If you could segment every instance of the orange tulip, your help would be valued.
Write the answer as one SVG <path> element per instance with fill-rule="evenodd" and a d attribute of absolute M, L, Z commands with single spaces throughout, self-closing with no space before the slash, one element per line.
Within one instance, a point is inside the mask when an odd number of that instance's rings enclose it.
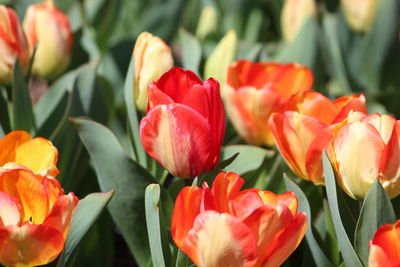
<path fill-rule="evenodd" d="M 14 11 L 10 8 L 5 7 L 4 5 L 0 5 L 0 83 L 10 83 L 12 79 L 12 71 L 16 56 L 25 70 L 26 70 L 29 64 L 30 51 L 26 37 L 23 31 L 18 18 Z"/>
<path fill-rule="evenodd" d="M 34 173 L 30 170 L 21 166 L 11 169 L 3 169 L 0 173 L 0 263 L 9 266 L 30 266 L 47 264 L 53 260 L 59 255 L 63 248 L 64 244 L 78 200 L 78 199 L 72 192 L 65 196 L 58 181 L 52 177 L 39 175 Z"/>
<path fill-rule="evenodd" d="M 328 98 L 317 92 L 313 91 L 308 91 L 304 93 L 295 95 L 287 102 L 285 109 L 289 110 L 283 113 L 274 113 L 271 117 L 269 124 L 276 144 L 281 154 L 289 166 L 298 176 L 315 184 L 324 184 L 322 165 L 322 150 L 327 147 L 332 137 L 329 130 L 328 126 L 341 122 L 351 110 L 366 112 L 365 99 L 364 95 L 339 98 L 332 102 Z"/>
<path fill-rule="evenodd" d="M 396 267 L 400 266 L 400 219 L 394 224 L 388 224 L 384 225 L 379 228 L 370 242 L 370 249 L 368 267 Z"/>
<path fill-rule="evenodd" d="M 278 266 L 285 261 L 301 242 L 307 227 L 307 218 L 305 214 L 297 212 L 297 197 L 291 192 L 279 195 L 270 192 L 254 189 L 240 190 L 245 181 L 235 173 L 220 173 L 215 179 L 211 188 L 204 182 L 202 189 L 194 186 L 183 188 L 176 199 L 172 219 L 171 230 L 173 239 L 177 246 L 187 254 L 196 265 L 209 267 L 226 266 Z"/>
<path fill-rule="evenodd" d="M 368 116 L 357 112 L 349 114 L 347 119 L 333 128 L 333 138 L 329 152 L 329 156 L 337 176 L 338 182 L 342 189 L 353 198 L 362 200 L 377 177 L 391 199 L 400 194 L 400 121 L 388 115 L 372 114 Z"/>
<path fill-rule="evenodd" d="M 38 174 L 56 176 L 59 172 L 56 166 L 58 158 L 58 151 L 49 140 L 40 137 L 32 138 L 27 132 L 21 131 L 13 131 L 1 139 L 0 140 L 0 166 L 9 168 L 15 163 L 23 166 Z"/>
<path fill-rule="evenodd" d="M 266 145 L 270 146 L 274 144 L 272 134 L 268 126 L 268 120 L 273 112 L 281 111 L 284 104 L 292 94 L 303 92 L 311 88 L 313 80 L 312 72 L 307 68 L 294 64 L 283 64 L 262 62 L 256 63 L 244 60 L 240 60 L 231 64 L 228 69 L 227 79 L 227 83 L 224 88 L 226 96 L 226 105 L 229 118 L 240 135 L 246 142 L 257 145 Z"/>
<path fill-rule="evenodd" d="M 41 77 L 52 78 L 58 75 L 68 66 L 72 51 L 73 37 L 68 18 L 63 12 L 56 7 L 53 0 L 47 0 L 40 4 L 33 5 L 28 7 L 24 20 L 24 29 L 27 35 L 27 37 L 32 51 L 37 44 L 37 49 L 33 65 L 33 73 Z"/>

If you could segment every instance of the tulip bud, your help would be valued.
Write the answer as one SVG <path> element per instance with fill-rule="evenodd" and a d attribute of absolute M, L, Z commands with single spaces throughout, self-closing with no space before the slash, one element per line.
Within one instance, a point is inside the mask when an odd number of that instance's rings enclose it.
<path fill-rule="evenodd" d="M 220 94 L 218 82 L 211 78 L 203 82 L 192 72 L 175 67 L 162 75 L 158 81 L 149 84 L 149 100 L 147 113 L 140 123 L 140 137 L 144 148 L 147 153 L 175 176 L 186 178 L 194 177 L 212 169 L 217 165 L 225 132 L 225 117 L 224 108 Z"/>
<path fill-rule="evenodd" d="M 352 29 L 357 32 L 367 32 L 370 28 L 374 20 L 379 1 L 380 0 L 341 0 L 341 6 L 345 15 L 347 22 Z"/>
<path fill-rule="evenodd" d="M 27 10 L 24 21 L 24 29 L 27 35 L 30 47 L 32 51 L 37 44 L 37 47 L 32 70 L 35 75 L 46 78 L 53 78 L 65 70 L 69 63 L 72 51 L 73 36 L 70 27 L 68 17 L 58 9 L 53 2 L 53 0 L 47 0 L 46 2 L 39 4 L 30 6 Z"/>
<path fill-rule="evenodd" d="M 392 224 L 386 224 L 381 226 L 376 232 L 374 236 L 370 241 L 369 246 L 370 246 L 370 250 L 368 262 L 368 267 L 392 267 L 399 266 L 400 260 L 400 219 L 396 223 Z"/>
<path fill-rule="evenodd" d="M 135 103 L 137 108 L 142 111 L 145 111 L 147 106 L 148 96 L 147 92 L 149 83 L 156 80 L 173 66 L 173 59 L 171 49 L 162 39 L 147 32 L 143 32 L 138 37 L 136 41 L 133 53 L 134 59 L 134 68 L 135 74 L 134 87 Z"/>
<path fill-rule="evenodd" d="M 206 5 L 202 10 L 197 27 L 196 34 L 197 38 L 203 39 L 208 35 L 211 33 L 215 32 L 215 31 L 217 27 L 218 18 L 218 14 L 216 8 L 212 5 Z"/>
<path fill-rule="evenodd" d="M 350 113 L 348 118 L 333 128 L 333 137 L 328 154 L 335 171 L 338 182 L 342 189 L 351 197 L 359 200 L 364 199 L 369 189 L 377 177 L 390 198 L 393 198 L 400 194 L 400 121 L 388 115 L 381 115 L 376 113 L 369 115 L 360 114 L 356 116 Z"/>
<path fill-rule="evenodd" d="M 268 191 L 263 191 L 255 188 L 240 191 L 245 181 L 235 173 L 220 173 L 215 179 L 210 189 L 206 181 L 201 188 L 193 186 L 182 188 L 176 200 L 172 216 L 171 227 L 172 238 L 177 246 L 188 255 L 193 262 L 198 266 L 216 267 L 223 266 L 279 266 L 287 259 L 300 243 L 307 229 L 307 217 L 305 213 L 298 211 L 298 204 L 297 197 L 291 192 L 278 195 Z"/>
<path fill-rule="evenodd" d="M 28 43 L 17 16 L 14 11 L 10 8 L 5 7 L 4 5 L 0 5 L 0 83 L 7 84 L 11 82 L 12 78 L 12 72 L 14 63 L 17 56 L 21 64 L 22 68 L 26 70 L 29 64 L 29 60 L 30 54 Z"/>
<path fill-rule="evenodd" d="M 290 42 L 294 40 L 304 24 L 310 17 L 316 17 L 317 9 L 316 5 L 315 0 L 286 0 L 283 7 L 281 15 L 281 27 L 283 36 L 286 42 Z"/>
<path fill-rule="evenodd" d="M 237 44 L 238 42 L 235 30 L 231 30 L 223 37 L 207 60 L 205 64 L 205 71 L 204 69 L 205 78 L 209 78 L 212 77 L 219 81 L 222 87 L 225 84 L 227 72 L 228 65 L 235 59 L 237 51 Z"/>

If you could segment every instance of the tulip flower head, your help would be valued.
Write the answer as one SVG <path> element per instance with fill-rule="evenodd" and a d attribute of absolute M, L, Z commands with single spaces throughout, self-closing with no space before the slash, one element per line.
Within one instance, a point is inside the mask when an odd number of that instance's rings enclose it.
<path fill-rule="evenodd" d="M 269 124 L 271 130 L 276 144 L 282 156 L 291 169 L 301 178 L 308 180 L 316 184 L 324 184 L 322 165 L 322 150 L 327 148 L 332 137 L 331 132 L 329 127 L 344 120 L 351 110 L 360 111 L 366 113 L 365 99 L 364 95 L 339 98 L 332 102 L 331 100 L 319 93 L 314 91 L 308 91 L 301 94 L 294 95 L 287 103 L 285 109 L 289 110 L 282 113 L 277 112 L 272 115 Z"/>
<path fill-rule="evenodd" d="M 52 78 L 61 73 L 68 66 L 72 51 L 73 37 L 69 23 L 68 17 L 60 10 L 55 5 L 53 0 L 47 0 L 43 3 L 29 6 L 26 12 L 24 20 L 24 27 L 32 52 L 37 44 L 37 47 L 32 70 L 35 75 L 46 78 Z"/>
<path fill-rule="evenodd" d="M 205 182 L 202 188 L 193 186 L 183 188 L 179 194 L 176 200 L 172 217 L 171 228 L 172 237 L 177 246 L 186 253 L 197 266 L 215 267 L 220 266 L 278 266 L 285 261 L 301 242 L 307 227 L 307 218 L 305 214 L 297 211 L 297 197 L 291 192 L 278 195 L 271 192 L 254 189 L 240 190 L 245 181 L 235 173 L 220 173 L 215 179 L 211 189 Z"/>
<path fill-rule="evenodd" d="M 370 267 L 396 267 L 400 266 L 400 219 L 396 223 L 392 224 L 386 224 L 381 226 L 376 232 L 374 236 L 370 241 L 370 249 L 368 265 Z"/>
<path fill-rule="evenodd" d="M 65 195 L 58 181 L 52 177 L 39 175 L 22 166 L 15 166 L 11 169 L 3 169 L 0 173 L 0 263 L 7 266 L 31 266 L 47 264 L 57 258 L 63 248 L 65 241 L 71 222 L 74 211 L 78 202 L 78 198 L 72 193 Z"/>
<path fill-rule="evenodd" d="M 135 62 L 134 63 L 135 78 L 134 82 L 135 98 L 135 103 L 137 108 L 142 111 L 146 110 L 148 98 L 147 92 L 149 83 L 160 78 L 161 75 L 170 69 L 173 65 L 173 59 L 171 49 L 162 39 L 147 32 L 143 32 L 138 37 L 134 49 L 133 54 Z"/>
<path fill-rule="evenodd" d="M 29 58 L 30 54 L 29 47 L 27 40 L 23 31 L 19 20 L 16 14 L 12 9 L 7 7 L 3 5 L 0 5 L 0 83 L 7 84 L 11 82 L 12 78 L 12 72 L 14 64 L 17 57 L 20 62 L 22 67 L 25 71 L 28 67 L 29 63 Z"/>
<path fill-rule="evenodd" d="M 380 0 L 341 0 L 340 3 L 346 18 L 347 22 L 352 29 L 357 32 L 366 32 L 370 29 L 375 18 L 375 17 Z"/>
<path fill-rule="evenodd" d="M 274 142 L 271 131 L 268 126 L 268 120 L 273 112 L 281 111 L 285 102 L 289 99 L 292 94 L 303 92 L 311 88 L 313 81 L 313 77 L 311 72 L 308 68 L 294 64 L 284 64 L 261 62 L 255 63 L 245 60 L 240 60 L 231 64 L 228 69 L 227 82 L 224 88 L 226 96 L 225 101 L 227 108 L 228 115 L 235 128 L 243 139 L 250 144 L 272 146 Z"/>
<path fill-rule="evenodd" d="M 176 177 L 194 177 L 215 167 L 218 161 L 225 132 L 225 117 L 224 108 L 220 94 L 218 82 L 211 78 L 202 83 L 200 79 L 192 72 L 178 67 L 174 67 L 163 75 L 158 81 L 150 83 L 148 91 L 148 104 L 147 113 L 140 123 L 140 137 L 146 152 Z"/>
<path fill-rule="evenodd" d="M 22 131 L 13 131 L 1 139 L 0 140 L 0 167 L 8 166 L 12 166 L 14 163 L 25 167 L 38 174 L 56 176 L 59 172 L 56 166 L 58 158 L 58 151 L 49 140 L 40 137 L 32 138 L 29 133 Z"/>
<path fill-rule="evenodd" d="M 347 119 L 333 128 L 333 139 L 328 154 L 335 171 L 339 184 L 346 193 L 353 198 L 362 200 L 377 177 L 390 198 L 396 197 L 400 192 L 400 121 L 388 115 L 372 114 L 368 116 L 357 112 L 349 114 Z"/>

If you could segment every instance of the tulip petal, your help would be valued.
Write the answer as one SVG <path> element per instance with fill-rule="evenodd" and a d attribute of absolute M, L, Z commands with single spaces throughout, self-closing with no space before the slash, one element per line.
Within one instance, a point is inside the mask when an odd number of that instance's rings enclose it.
<path fill-rule="evenodd" d="M 396 261 L 392 261 L 385 252 L 382 248 L 376 245 L 371 245 L 370 248 L 369 256 L 368 261 L 368 267 L 398 267 L 400 263 L 400 260 Z"/>
<path fill-rule="evenodd" d="M 387 224 L 380 227 L 375 234 L 371 242 L 371 247 L 376 246 L 380 247 L 386 255 L 388 259 L 400 262 L 400 219 L 394 224 Z M 382 264 L 378 266 L 383 266 Z M 370 258 L 371 260 L 371 255 Z"/>
<path fill-rule="evenodd" d="M 69 230 L 74 212 L 79 200 L 73 193 L 69 193 L 68 195 L 64 195 L 59 197 L 55 203 L 43 224 L 44 225 L 51 227 L 57 230 L 63 234 L 65 239 Z"/>
<path fill-rule="evenodd" d="M 19 224 L 21 219 L 20 216 L 21 205 L 19 204 L 17 199 L 4 192 L 0 192 L 0 227 L 5 226 L 11 225 L 15 225 Z"/>
<path fill-rule="evenodd" d="M 333 149 L 333 164 L 338 174 L 339 179 L 338 180 L 343 189 L 352 197 L 356 199 L 362 199 L 366 194 L 374 180 L 378 177 L 382 151 L 384 148 L 384 143 L 378 131 L 370 124 L 362 122 L 353 122 L 340 129 L 332 145 Z"/>
<path fill-rule="evenodd" d="M 302 115 L 296 112 L 288 111 L 282 114 L 274 113 L 269 122 L 270 127 L 274 137 L 277 147 L 288 164 L 295 173 L 302 178 L 309 180 L 311 179 L 306 168 L 306 157 L 309 147 L 316 135 L 324 129 L 325 125 L 317 119 L 306 115 Z"/>
<path fill-rule="evenodd" d="M 173 239 L 179 248 L 182 248 L 185 239 L 190 229 L 192 228 L 197 215 L 200 213 L 200 207 L 202 199 L 202 189 L 197 187 L 184 187 L 180 192 L 176 200 L 172 216 L 171 227 L 171 234 Z"/>
<path fill-rule="evenodd" d="M 277 238 L 269 248 L 265 251 L 266 255 L 266 259 L 262 266 L 266 267 L 270 267 L 279 266 L 290 256 L 300 243 L 304 236 L 307 228 L 307 218 L 305 213 L 298 213 L 293 219 L 285 228 L 281 234 Z"/>
<path fill-rule="evenodd" d="M 158 105 L 166 105 L 174 103 L 174 102 L 170 97 L 157 87 L 155 83 L 153 82 L 151 82 L 148 87 L 148 92 L 147 90 L 148 97 L 147 112 L 154 107 Z"/>
<path fill-rule="evenodd" d="M 264 205 L 263 201 L 260 196 L 258 192 L 258 189 L 246 189 L 248 190 L 241 191 L 235 199 L 235 200 L 231 202 L 233 214 L 236 217 L 242 220 L 248 216 L 256 209 Z"/>
<path fill-rule="evenodd" d="M 256 241 L 250 230 L 246 225 L 236 218 L 228 214 L 220 214 L 212 211 L 208 211 L 200 214 L 196 219 L 193 228 L 189 233 L 184 245 L 183 249 L 193 261 L 196 265 L 201 266 L 213 267 L 224 266 L 251 266 L 252 262 L 256 259 Z"/>
<path fill-rule="evenodd" d="M 359 96 L 354 95 L 349 97 L 347 96 L 343 96 L 337 99 L 333 102 L 334 104 L 340 112 L 338 113 L 332 123 L 338 123 L 344 120 L 348 115 L 351 111 L 355 111 L 360 112 L 366 114 L 368 113 L 366 106 L 366 100 L 364 95 L 360 94 Z"/>
<path fill-rule="evenodd" d="M 188 107 L 180 104 L 173 104 L 169 105 L 159 105 L 150 110 L 140 123 L 140 135 L 144 148 L 148 154 L 155 159 L 171 173 L 175 176 L 184 177 L 195 177 L 208 168 L 213 166 L 207 166 L 209 156 L 211 139 L 210 126 L 205 118 L 200 115 L 199 113 Z"/>
<path fill-rule="evenodd" d="M 216 201 L 217 211 L 221 213 L 230 213 L 229 201 L 235 198 L 239 192 L 245 181 L 237 174 L 232 172 L 228 173 L 220 172 L 214 180 L 213 184 L 211 189 Z"/>
<path fill-rule="evenodd" d="M 24 266 L 22 265 L 30 266 L 47 264 L 56 258 L 62 250 L 64 243 L 64 237 L 60 232 L 53 228 L 47 226 L 41 225 L 26 224 L 20 227 L 18 226 L 12 226 L 0 227 L 0 262 L 8 266 Z"/>
<path fill-rule="evenodd" d="M 13 131 L 0 140 L 0 147 L 3 147 L 0 151 L 0 166 L 1 166 L 9 162 L 14 162 L 24 166 L 36 173 L 45 174 L 56 176 L 59 172 L 56 166 L 58 158 L 58 151 L 49 140 L 39 137 L 32 139 L 28 132 L 21 131 Z M 32 155 L 36 155 L 33 158 Z"/>

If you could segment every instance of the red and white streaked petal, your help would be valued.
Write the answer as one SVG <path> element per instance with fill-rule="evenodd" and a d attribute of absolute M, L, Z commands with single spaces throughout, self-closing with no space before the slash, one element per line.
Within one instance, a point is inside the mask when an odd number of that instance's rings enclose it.
<path fill-rule="evenodd" d="M 49 211 L 49 204 L 47 191 L 41 182 L 41 177 L 25 169 L 11 169 L 0 172 L 0 191 L 6 192 L 17 199 L 22 208 L 21 213 L 21 217 L 23 221 L 30 221 L 35 224 L 41 224 L 45 219 Z"/>
<path fill-rule="evenodd" d="M 0 262 L 8 266 L 31 266 L 47 264 L 55 259 L 59 255 L 63 248 L 64 244 L 64 238 L 61 232 L 51 227 L 42 225 L 28 224 L 21 226 L 10 226 L 0 227 Z"/>
<path fill-rule="evenodd" d="M 212 187 L 212 193 L 215 197 L 217 211 L 221 213 L 230 213 L 231 211 L 229 204 L 229 201 L 234 199 L 236 197 L 244 183 L 244 181 L 238 174 L 231 172 L 228 173 L 220 172 L 214 180 Z"/>
<path fill-rule="evenodd" d="M 56 229 L 63 234 L 64 238 L 66 238 L 72 221 L 72 217 L 79 200 L 72 192 L 67 195 L 63 195 L 58 198 L 47 217 L 43 224 L 52 228 Z"/>
<path fill-rule="evenodd" d="M 392 224 L 385 224 L 379 228 L 370 242 L 370 251 L 369 262 L 373 262 L 373 266 L 399 266 L 400 262 L 400 219 L 396 223 Z M 388 265 L 382 265 L 388 262 L 392 263 Z"/>
<path fill-rule="evenodd" d="M 346 192 L 352 197 L 356 199 L 363 199 L 371 185 L 378 176 L 379 172 L 379 167 L 381 159 L 381 155 L 385 145 L 376 128 L 370 124 L 361 122 L 354 122 L 347 125 L 340 130 L 333 142 L 332 146 L 333 150 L 331 154 L 334 157 L 330 159 L 337 170 L 339 183 Z"/>
<path fill-rule="evenodd" d="M 244 86 L 236 90 L 228 85 L 226 85 L 226 104 L 228 113 L 231 121 L 241 136 L 249 143 L 259 145 L 274 145 L 272 134 L 268 127 L 268 121 L 272 113 L 280 111 L 283 105 L 284 100 L 271 86 L 260 89 L 250 86 Z"/>
<path fill-rule="evenodd" d="M 268 267 L 272 267 L 279 266 L 290 256 L 300 243 L 304 236 L 307 229 L 307 216 L 303 212 L 296 215 L 274 241 L 271 246 L 268 247 L 266 251 L 264 251 L 265 255 L 265 260 L 261 266 Z"/>
<path fill-rule="evenodd" d="M 20 223 L 21 219 L 20 214 L 21 206 L 17 199 L 14 197 L 4 192 L 0 192 L 0 227 L 4 226 L 13 225 L 17 225 Z"/>
<path fill-rule="evenodd" d="M 202 199 L 202 189 L 197 187 L 184 187 L 180 192 L 175 202 L 174 209 L 172 214 L 171 229 L 171 234 L 173 239 L 179 248 L 182 248 L 185 239 L 188 233 L 193 226 L 195 220 L 197 216 L 200 212 L 200 207 Z"/>
<path fill-rule="evenodd" d="M 269 125 L 274 137 L 276 145 L 284 158 L 293 171 L 299 176 L 307 180 L 310 180 L 310 176 L 307 171 L 306 166 L 306 157 L 309 147 L 316 135 L 324 129 L 326 125 L 313 117 L 299 114 L 299 113 L 291 111 L 287 111 L 284 113 L 274 113 L 269 121 Z"/>
<path fill-rule="evenodd" d="M 159 105 L 150 110 L 140 123 L 140 137 L 145 150 L 174 176 L 185 177 L 194 177 L 207 170 L 207 162 L 211 148 L 211 133 L 210 126 L 206 119 L 196 111 L 188 107 L 181 104 L 173 104 L 169 105 Z"/>
<path fill-rule="evenodd" d="M 360 121 L 368 123 L 374 126 L 375 128 L 379 133 L 384 143 L 387 144 L 392 136 L 392 133 L 394 129 L 394 127 L 396 123 L 396 119 L 391 116 L 387 115 L 381 115 L 376 113 L 367 116 Z"/>
<path fill-rule="evenodd" d="M 154 107 L 158 105 L 168 105 L 174 103 L 174 102 L 166 93 L 159 89 L 155 83 L 156 82 L 151 82 L 148 87 L 147 95 L 148 94 L 147 112 Z"/>
<path fill-rule="evenodd" d="M 247 226 L 238 219 L 226 213 L 222 214 L 211 211 L 207 211 L 198 215 L 195 221 L 193 229 L 189 233 L 185 242 L 183 249 L 189 256 L 196 265 L 201 266 L 213 267 L 226 266 L 236 267 L 237 266 L 252 266 L 256 258 L 257 254 L 256 239 Z"/>
<path fill-rule="evenodd" d="M 231 205 L 232 213 L 233 215 L 241 220 L 245 219 L 247 217 L 256 209 L 264 205 L 263 201 L 260 196 L 258 192 L 260 190 L 256 189 L 246 189 L 248 190 L 241 191 L 235 199 L 231 201 Z"/>

